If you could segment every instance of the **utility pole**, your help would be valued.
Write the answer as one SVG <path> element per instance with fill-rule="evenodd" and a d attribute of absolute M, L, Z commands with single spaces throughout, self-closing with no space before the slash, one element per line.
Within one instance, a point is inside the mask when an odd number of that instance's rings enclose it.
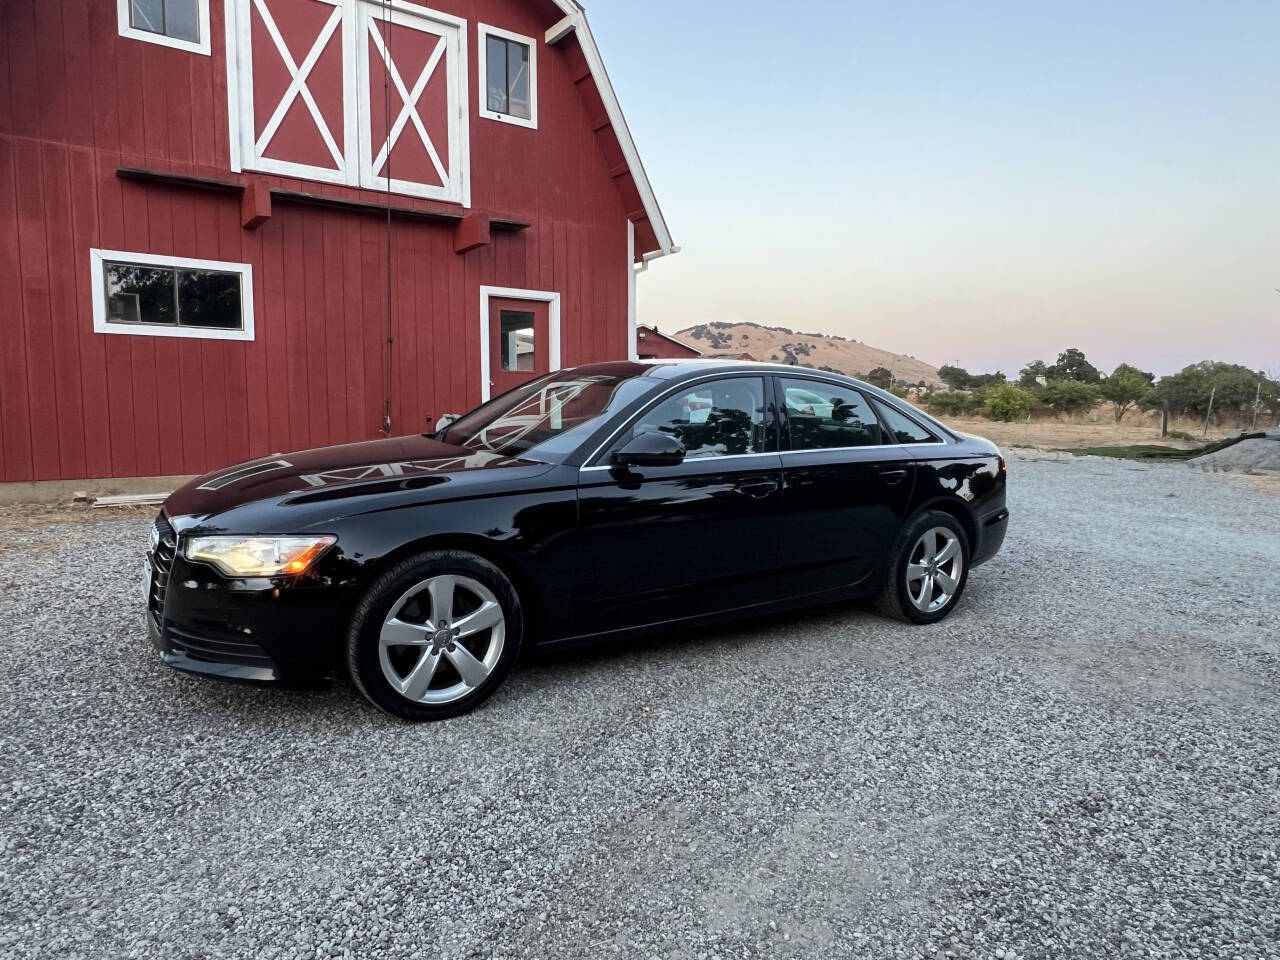
<path fill-rule="evenodd" d="M 1207 439 L 1207 433 L 1212 412 L 1214 400 L 1216 393 L 1216 384 L 1211 390 L 1211 395 L 1209 401 L 1208 407 L 1202 439 Z"/>

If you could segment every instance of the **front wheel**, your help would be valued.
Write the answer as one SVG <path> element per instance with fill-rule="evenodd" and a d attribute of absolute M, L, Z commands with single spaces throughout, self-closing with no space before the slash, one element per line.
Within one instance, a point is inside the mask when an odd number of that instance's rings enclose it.
<path fill-rule="evenodd" d="M 916 624 L 935 623 L 946 617 L 957 604 L 965 588 L 969 569 L 970 547 L 966 533 L 956 517 L 941 511 L 926 511 L 905 525 L 891 554 L 888 574 L 878 605 L 885 614 Z"/>
<path fill-rule="evenodd" d="M 497 567 L 477 555 L 459 551 L 431 551 L 405 560 L 383 574 L 370 587 L 354 613 L 346 643 L 348 669 L 355 685 L 371 702 L 395 716 L 412 721 L 441 720 L 464 713 L 476 707 L 499 687 L 517 659 L 522 636 L 522 614 L 519 599 L 511 582 Z"/>

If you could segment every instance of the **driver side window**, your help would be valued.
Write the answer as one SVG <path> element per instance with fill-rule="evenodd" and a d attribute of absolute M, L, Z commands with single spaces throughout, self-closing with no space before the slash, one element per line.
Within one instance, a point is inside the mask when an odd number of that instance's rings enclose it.
<path fill-rule="evenodd" d="M 634 437 L 644 432 L 663 432 L 676 436 L 686 448 L 686 460 L 702 459 L 765 452 L 764 384 L 761 378 L 745 377 L 705 382 L 692 386 L 664 399 L 643 413 L 632 427 L 623 434 L 615 445 L 615 449 L 622 447 Z"/>

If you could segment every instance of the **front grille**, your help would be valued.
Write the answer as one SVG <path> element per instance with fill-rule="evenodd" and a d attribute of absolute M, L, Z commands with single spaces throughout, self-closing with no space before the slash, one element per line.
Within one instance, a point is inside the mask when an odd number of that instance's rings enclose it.
<path fill-rule="evenodd" d="M 166 638 L 171 648 L 193 659 L 208 662 L 270 668 L 274 666 L 270 657 L 257 643 L 243 634 L 228 628 L 221 628 L 214 625 L 201 623 L 198 628 L 200 632 L 195 634 L 190 627 L 186 629 L 170 626 L 166 630 Z"/>
<path fill-rule="evenodd" d="M 148 605 L 149 611 L 158 624 L 163 624 L 164 607 L 169 577 L 177 549 L 177 537 L 175 531 L 162 512 L 157 518 L 154 525 L 155 546 L 151 552 L 152 571 Z"/>

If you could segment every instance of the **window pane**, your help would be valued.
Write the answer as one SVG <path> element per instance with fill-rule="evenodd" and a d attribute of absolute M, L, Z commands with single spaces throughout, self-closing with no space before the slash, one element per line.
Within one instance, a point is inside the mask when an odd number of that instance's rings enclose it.
<path fill-rule="evenodd" d="M 105 278 L 108 322 L 125 323 L 172 324 L 176 322 L 174 311 L 174 273 L 173 269 L 109 263 L 105 265 Z"/>
<path fill-rule="evenodd" d="M 242 329 L 240 278 L 239 274 L 209 271 L 182 270 L 178 274 L 179 296 L 179 321 L 182 326 L 222 329 Z"/>
<path fill-rule="evenodd" d="M 908 444 L 936 442 L 936 438 L 924 428 L 895 409 L 879 401 L 873 401 L 893 436 L 893 441 L 900 444 Z"/>
<path fill-rule="evenodd" d="M 523 44 L 508 41 L 507 47 L 509 102 L 509 114 L 525 119 L 531 119 L 530 101 L 529 48 Z"/>
<path fill-rule="evenodd" d="M 164 0 L 132 0 L 131 7 L 131 25 L 135 28 L 161 34 L 165 31 L 164 15 Z"/>
<path fill-rule="evenodd" d="M 169 37 L 195 42 L 200 41 L 198 16 L 199 0 L 164 0 L 165 8 L 165 22 L 164 31 Z"/>
<path fill-rule="evenodd" d="M 532 372 L 534 368 L 535 346 L 534 314 L 528 312 L 504 311 L 500 313 L 501 334 L 500 357 L 500 369 L 504 371 Z"/>
<path fill-rule="evenodd" d="M 784 399 L 789 423 L 791 446 L 793 450 L 821 449 L 881 445 L 884 441 L 878 421 L 862 395 L 856 391 L 817 381 L 782 380 Z"/>
<path fill-rule="evenodd" d="M 665 400 L 645 413 L 623 441 L 643 432 L 666 432 L 678 437 L 686 448 L 686 460 L 764 452 L 764 400 L 763 381 L 758 378 L 737 378 L 703 384 Z"/>
<path fill-rule="evenodd" d="M 490 111 L 504 114 L 508 112 L 508 99 L 506 42 L 501 38 L 488 35 L 486 55 L 487 77 L 487 104 Z"/>

